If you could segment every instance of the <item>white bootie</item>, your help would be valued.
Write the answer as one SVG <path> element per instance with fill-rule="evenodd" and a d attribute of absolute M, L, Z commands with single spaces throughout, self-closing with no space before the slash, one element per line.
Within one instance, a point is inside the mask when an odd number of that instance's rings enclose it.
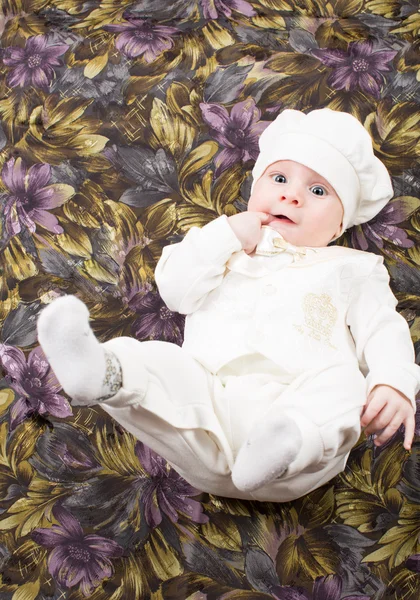
<path fill-rule="evenodd" d="M 84 405 L 94 404 L 103 394 L 103 385 L 106 373 L 106 358 L 104 349 L 93 333 L 89 325 L 89 313 L 86 305 L 74 296 L 69 295 L 57 299 L 47 306 L 40 315 L 37 325 L 39 342 L 58 380 L 67 394 L 74 400 L 73 404 Z"/>
<path fill-rule="evenodd" d="M 271 482 L 282 475 L 297 456 L 302 444 L 302 436 L 294 420 L 284 415 L 280 415 L 276 418 L 272 418 L 260 423 L 254 429 L 247 441 L 243 444 L 238 453 L 232 472 L 232 481 L 240 491 L 252 492 Z"/>

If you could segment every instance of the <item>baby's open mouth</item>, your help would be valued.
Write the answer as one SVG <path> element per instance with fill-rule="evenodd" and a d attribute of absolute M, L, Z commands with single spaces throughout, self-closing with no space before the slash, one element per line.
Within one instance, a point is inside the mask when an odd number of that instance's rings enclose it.
<path fill-rule="evenodd" d="M 294 221 L 293 221 L 288 217 L 284 215 L 276 215 L 278 216 L 273 216 L 273 220 L 285 222 L 289 223 L 293 223 L 294 225 Z"/>

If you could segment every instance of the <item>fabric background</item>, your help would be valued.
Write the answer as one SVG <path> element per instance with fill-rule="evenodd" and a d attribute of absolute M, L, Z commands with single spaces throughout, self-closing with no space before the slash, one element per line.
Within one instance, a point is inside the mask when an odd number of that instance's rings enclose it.
<path fill-rule="evenodd" d="M 419 351 L 420 177 L 420 16 L 418 0 L 139 0 L 3 0 L 0 19 L 1 317 L 0 462 L 0 600 L 139 600 L 283 600 L 418 599 L 420 590 L 420 496 L 419 441 L 409 457 L 403 451 L 401 431 L 380 451 L 362 436 L 345 473 L 309 496 L 288 504 L 249 503 L 214 497 L 191 488 L 158 457 L 116 425 L 100 408 L 72 409 L 49 369 L 35 338 L 36 315 L 52 298 L 65 293 L 77 294 L 90 308 L 94 330 L 102 342 L 118 335 L 182 342 L 183 318 L 164 307 L 154 287 L 153 270 L 164 245 L 180 240 L 190 226 L 204 224 L 221 214 L 232 214 L 246 207 L 259 133 L 285 107 L 306 110 L 323 107 L 347 111 L 359 118 L 373 137 L 375 150 L 392 174 L 396 197 L 374 221 L 348 232 L 338 243 L 382 254 L 392 277 L 392 287 Z"/>

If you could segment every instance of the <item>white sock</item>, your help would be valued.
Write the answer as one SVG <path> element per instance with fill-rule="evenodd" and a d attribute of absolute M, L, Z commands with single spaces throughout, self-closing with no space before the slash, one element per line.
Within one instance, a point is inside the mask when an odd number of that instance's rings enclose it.
<path fill-rule="evenodd" d="M 89 313 L 86 305 L 74 296 L 64 296 L 54 301 L 42 311 L 37 324 L 39 342 L 59 382 L 65 391 L 73 400 L 73 405 L 86 405 L 93 404 L 115 394 L 121 386 L 121 368 L 118 361 L 114 355 L 106 351 L 94 335 L 89 325 Z"/>
<path fill-rule="evenodd" d="M 239 490 L 252 492 L 269 483 L 282 475 L 297 456 L 302 444 L 302 436 L 294 420 L 284 415 L 279 415 L 278 419 L 271 419 L 259 424 L 253 431 L 247 441 L 243 444 L 238 453 L 232 472 L 232 479 L 235 485 Z"/>

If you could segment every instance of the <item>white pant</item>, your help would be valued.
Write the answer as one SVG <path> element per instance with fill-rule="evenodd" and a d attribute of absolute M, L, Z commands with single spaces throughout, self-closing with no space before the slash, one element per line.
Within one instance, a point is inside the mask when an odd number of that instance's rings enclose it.
<path fill-rule="evenodd" d="M 199 490 L 223 496 L 264 501 L 284 502 L 297 498 L 322 485 L 344 469 L 349 451 L 359 438 L 361 410 L 366 400 L 366 382 L 357 365 L 341 364 L 329 366 L 322 370 L 309 370 L 290 382 L 277 366 L 262 357 L 253 360 L 254 374 L 248 374 L 251 370 L 250 359 L 237 360 L 216 375 L 210 373 L 182 349 L 174 344 L 159 341 L 139 342 L 131 338 L 117 338 L 104 344 L 120 361 L 123 374 L 123 386 L 115 396 L 101 404 L 104 410 L 136 437 L 168 461 L 188 482 Z M 301 451 L 282 477 L 252 493 L 242 492 L 235 487 L 231 478 L 231 470 L 240 447 L 246 440 L 252 428 L 258 425 L 259 420 L 270 419 L 271 411 L 281 412 L 294 419 L 301 431 L 303 442 Z"/>

